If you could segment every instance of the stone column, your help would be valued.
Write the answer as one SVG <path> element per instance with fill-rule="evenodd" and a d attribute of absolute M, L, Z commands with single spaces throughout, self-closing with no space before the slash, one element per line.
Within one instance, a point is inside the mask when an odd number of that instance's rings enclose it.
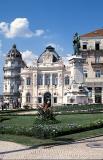
<path fill-rule="evenodd" d="M 101 97 L 102 100 L 101 101 L 103 105 L 103 88 L 102 86 Z"/>
<path fill-rule="evenodd" d="M 45 84 L 45 73 L 43 73 L 43 87 Z"/>
<path fill-rule="evenodd" d="M 52 86 L 53 88 L 52 83 L 52 72 L 50 75 L 50 86 Z"/>
<path fill-rule="evenodd" d="M 92 87 L 92 98 L 94 104 L 95 102 L 95 87 Z"/>

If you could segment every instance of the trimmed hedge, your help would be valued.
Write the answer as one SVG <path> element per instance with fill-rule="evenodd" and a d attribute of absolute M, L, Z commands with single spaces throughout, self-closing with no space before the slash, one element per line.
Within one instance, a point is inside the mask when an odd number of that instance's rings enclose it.
<path fill-rule="evenodd" d="M 75 105 L 68 104 L 70 105 L 57 106 L 53 107 L 53 111 L 56 112 L 65 111 L 74 112 L 72 111 L 77 112 L 84 112 L 82 111 L 86 112 L 101 111 L 103 111 L 103 104 L 95 104 L 85 105 L 81 105 L 73 104 Z"/>
<path fill-rule="evenodd" d="M 83 126 L 75 124 L 68 124 L 67 128 L 65 129 L 63 128 L 65 127 L 60 124 L 62 123 L 53 124 L 55 125 L 51 124 L 47 124 L 43 123 L 41 124 L 37 123 L 39 124 L 34 124 L 34 126 L 30 128 L 23 127 L 19 127 L 15 126 L 12 127 L 8 125 L 2 125 L 4 124 L 0 123 L 0 134 L 10 134 L 19 135 L 32 136 L 42 138 L 51 138 L 63 135 L 74 134 L 72 133 L 87 131 L 87 130 L 91 130 L 99 128 L 102 128 L 103 126 L 103 120 L 98 120 L 85 126 Z"/>

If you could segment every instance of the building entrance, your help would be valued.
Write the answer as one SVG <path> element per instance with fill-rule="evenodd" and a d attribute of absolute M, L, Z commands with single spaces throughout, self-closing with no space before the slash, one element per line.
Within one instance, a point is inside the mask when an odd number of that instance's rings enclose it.
<path fill-rule="evenodd" d="M 44 95 L 44 103 L 48 103 L 48 101 L 51 107 L 51 93 L 50 92 L 46 92 Z"/>

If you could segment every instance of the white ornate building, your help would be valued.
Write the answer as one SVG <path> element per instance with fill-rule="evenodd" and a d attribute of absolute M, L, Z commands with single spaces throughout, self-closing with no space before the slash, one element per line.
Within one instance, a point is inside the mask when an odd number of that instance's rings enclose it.
<path fill-rule="evenodd" d="M 4 101 L 7 102 L 7 101 L 12 104 L 14 100 L 16 102 L 20 96 L 19 88 L 21 81 L 20 76 L 21 68 L 24 68 L 26 66 L 23 60 L 22 61 L 22 56 L 20 52 L 16 49 L 16 45 L 14 44 L 11 49 L 8 53 L 5 60 L 5 64 L 3 68 L 4 73 L 3 92 Z"/>
<path fill-rule="evenodd" d="M 34 66 L 27 68 L 21 70 L 22 83 L 21 84 L 20 89 L 22 97 L 22 105 L 28 104 L 28 105 L 32 106 L 36 106 L 38 102 L 39 103 L 43 103 L 48 101 L 49 100 L 53 106 L 54 105 L 58 104 L 59 105 L 63 104 L 63 95 L 69 86 L 70 81 L 69 72 L 70 72 L 69 67 L 67 70 L 58 54 L 56 52 L 54 48 L 50 46 L 48 46 L 45 51 L 41 54 Z M 64 82 L 64 76 L 65 78 L 65 85 L 63 84 Z"/>
<path fill-rule="evenodd" d="M 82 62 L 80 65 L 79 62 L 81 62 L 82 57 L 71 57 L 73 58 L 67 62 L 69 63 L 65 66 L 63 61 L 60 56 L 56 53 L 55 49 L 51 46 L 48 46 L 45 51 L 41 54 L 34 66 L 27 68 L 22 69 L 21 72 L 22 81 L 21 84 L 20 89 L 22 100 L 22 106 L 27 105 L 34 107 L 38 105 L 36 104 L 41 104 L 45 103 L 49 100 L 53 106 L 65 104 L 74 103 L 87 103 L 87 95 L 83 94 L 78 94 L 80 90 L 79 87 L 75 87 L 77 86 L 81 86 L 83 82 L 83 67 Z M 75 79 L 76 83 L 77 84 L 74 84 L 74 88 L 72 88 L 73 84 L 72 84 Z M 73 99 L 73 95 L 75 95 L 74 97 Z M 85 97 L 85 99 L 83 98 L 81 97 Z M 80 100 L 83 99 L 83 101 Z M 70 93 L 69 95 L 67 94 Z"/>

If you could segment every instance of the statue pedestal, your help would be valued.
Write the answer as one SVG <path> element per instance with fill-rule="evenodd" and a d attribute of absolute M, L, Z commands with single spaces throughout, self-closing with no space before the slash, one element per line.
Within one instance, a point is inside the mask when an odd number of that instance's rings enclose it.
<path fill-rule="evenodd" d="M 83 68 L 83 64 L 85 59 L 78 55 L 79 56 L 73 55 L 75 56 L 70 57 L 69 61 L 71 73 L 70 84 L 70 88 L 67 92 L 65 96 L 65 98 L 64 102 L 66 102 L 66 104 L 87 104 L 88 102 L 88 90 L 84 83 Z"/>

